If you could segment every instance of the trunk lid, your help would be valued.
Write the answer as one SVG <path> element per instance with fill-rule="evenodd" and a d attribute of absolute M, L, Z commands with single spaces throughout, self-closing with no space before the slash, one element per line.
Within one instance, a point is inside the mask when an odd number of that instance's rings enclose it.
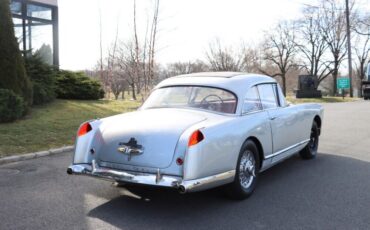
<path fill-rule="evenodd" d="M 99 150 L 99 159 L 106 162 L 144 167 L 163 168 L 168 167 L 171 163 L 174 155 L 177 143 L 182 133 L 191 126 L 206 119 L 206 117 L 196 112 L 182 109 L 163 109 L 152 109 L 139 111 L 115 116 L 103 119 L 99 129 L 100 129 L 102 141 Z M 132 149 L 131 153 L 126 149 Z"/>

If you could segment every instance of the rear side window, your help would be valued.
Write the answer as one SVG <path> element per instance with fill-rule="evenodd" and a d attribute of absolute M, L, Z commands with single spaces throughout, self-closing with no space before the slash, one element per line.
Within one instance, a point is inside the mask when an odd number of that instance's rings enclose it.
<path fill-rule="evenodd" d="M 261 84 L 263 85 L 258 85 L 258 90 L 260 97 L 263 109 L 269 109 L 278 107 L 277 101 L 275 93 L 276 92 L 274 88 L 273 84 Z"/>
<path fill-rule="evenodd" d="M 242 113 L 248 113 L 256 111 L 263 109 L 262 108 L 258 93 L 257 88 L 254 86 L 248 90 L 244 101 Z"/>
<path fill-rule="evenodd" d="M 276 86 L 278 94 L 279 99 L 279 103 L 281 107 L 285 107 L 287 103 L 286 102 L 285 97 L 282 91 L 280 86 L 277 84 L 276 85 Z"/>

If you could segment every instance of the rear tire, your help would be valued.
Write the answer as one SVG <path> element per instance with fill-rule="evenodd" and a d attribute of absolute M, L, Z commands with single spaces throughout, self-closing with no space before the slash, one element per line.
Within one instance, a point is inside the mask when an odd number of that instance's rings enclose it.
<path fill-rule="evenodd" d="M 236 171 L 234 181 L 228 185 L 227 190 L 228 194 L 230 198 L 238 200 L 242 200 L 248 198 L 252 194 L 255 189 L 257 182 L 260 162 L 258 149 L 255 143 L 251 140 L 247 140 L 243 145 L 240 151 L 236 167 Z"/>
<path fill-rule="evenodd" d="M 319 131 L 317 123 L 314 121 L 312 125 L 310 137 L 310 141 L 308 143 L 305 147 L 305 148 L 300 151 L 300 156 L 304 159 L 312 159 L 316 157 L 318 148 L 319 140 Z"/>

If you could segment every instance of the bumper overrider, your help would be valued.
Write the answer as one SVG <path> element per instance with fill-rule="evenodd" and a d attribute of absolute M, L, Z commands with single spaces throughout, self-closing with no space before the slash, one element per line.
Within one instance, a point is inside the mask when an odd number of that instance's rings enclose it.
<path fill-rule="evenodd" d="M 91 165 L 89 164 L 74 164 L 68 167 L 67 172 L 68 174 L 85 175 L 105 179 L 112 181 L 141 184 L 145 185 L 167 187 L 177 189 L 182 193 L 204 190 L 224 184 L 234 181 L 235 170 L 231 170 L 226 172 L 202 178 L 198 179 L 190 180 L 184 180 L 180 177 L 165 175 L 160 174 L 159 169 L 156 174 L 126 171 L 112 169 L 99 166 L 95 160 L 93 160 Z"/>

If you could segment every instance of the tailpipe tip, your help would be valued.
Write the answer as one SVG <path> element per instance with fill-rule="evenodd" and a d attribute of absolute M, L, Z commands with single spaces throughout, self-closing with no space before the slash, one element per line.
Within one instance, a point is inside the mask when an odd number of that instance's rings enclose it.
<path fill-rule="evenodd" d="M 184 194 L 186 193 L 186 188 L 182 185 L 181 184 L 178 188 L 179 193 Z"/>
<path fill-rule="evenodd" d="M 72 175 L 73 173 L 72 169 L 70 168 L 67 169 L 67 174 Z"/>

